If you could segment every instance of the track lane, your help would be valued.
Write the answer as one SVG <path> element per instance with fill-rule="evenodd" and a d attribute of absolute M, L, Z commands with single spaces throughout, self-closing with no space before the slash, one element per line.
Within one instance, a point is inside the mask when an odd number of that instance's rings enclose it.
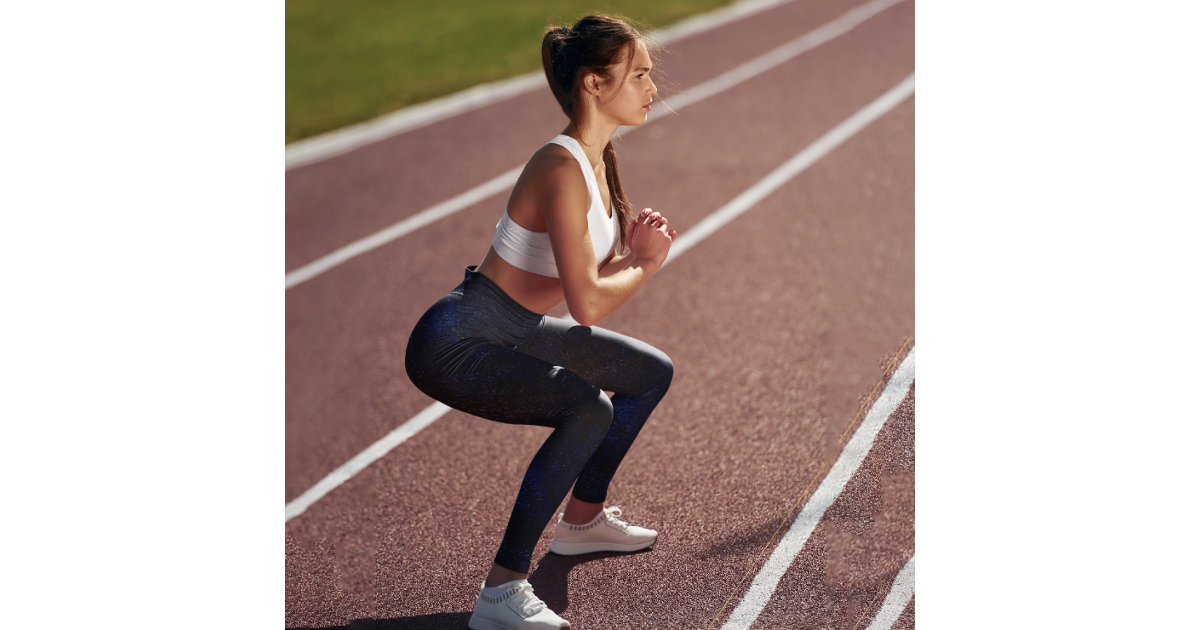
<path fill-rule="evenodd" d="M 914 430 L 915 384 L 900 406 L 883 426 L 868 457 L 824 517 L 779 583 L 774 595 L 751 628 L 867 628 L 878 614 L 897 574 L 914 554 L 915 477 Z"/>
<path fill-rule="evenodd" d="M 853 421 L 838 442 L 843 445 L 835 462 L 822 472 L 820 484 L 809 495 L 810 485 L 802 496 L 804 505 L 793 518 L 794 506 L 781 525 L 789 526 L 780 538 L 771 538 L 769 555 L 763 550 L 764 561 L 725 623 L 721 625 L 721 630 L 748 630 L 756 621 L 765 607 L 773 599 L 781 580 L 793 564 L 796 557 L 807 545 L 811 535 L 822 523 L 826 513 L 842 496 L 852 478 L 873 449 L 875 440 L 884 424 L 903 402 L 915 376 L 915 351 L 906 341 L 905 345 L 890 362 L 885 372 L 890 372 L 885 387 L 881 379 L 877 396 L 866 413 Z M 728 606 L 723 606 L 720 616 Z"/>

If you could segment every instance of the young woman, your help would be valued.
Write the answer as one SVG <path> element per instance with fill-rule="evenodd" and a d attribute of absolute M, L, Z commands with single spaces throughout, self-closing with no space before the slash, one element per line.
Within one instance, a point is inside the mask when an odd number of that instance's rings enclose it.
<path fill-rule="evenodd" d="M 645 549 L 654 543 L 658 532 L 619 521 L 620 508 L 604 507 L 608 485 L 626 452 L 670 384 L 674 366 L 665 354 L 644 342 L 594 326 L 635 294 L 664 262 L 675 234 L 661 214 L 647 209 L 635 216 L 621 185 L 611 138 L 619 126 L 644 123 L 657 90 L 650 76 L 653 64 L 645 39 L 625 21 L 605 16 L 586 16 L 570 28 L 551 28 L 542 39 L 543 66 L 552 91 L 570 122 L 563 131 L 532 156 L 513 189 L 490 248 L 480 265 L 467 268 L 464 281 L 425 313 L 410 336 L 405 365 L 412 382 L 426 394 L 454 408 L 498 422 L 543 425 L 554 429 L 528 466 L 499 549 L 479 595 L 468 627 L 478 630 L 563 628 L 570 626 L 534 595 L 527 579 L 532 553 L 543 529 L 573 485 L 571 496 L 556 528 L 550 550 L 561 555 Z M 573 321 L 544 316 L 547 311 L 565 300 Z"/>

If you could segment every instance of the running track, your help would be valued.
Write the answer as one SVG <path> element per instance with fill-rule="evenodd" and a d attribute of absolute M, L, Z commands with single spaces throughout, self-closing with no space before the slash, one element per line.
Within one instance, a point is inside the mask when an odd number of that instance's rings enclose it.
<path fill-rule="evenodd" d="M 649 553 L 562 558 L 546 555 L 548 529 L 534 557 L 532 581 L 540 596 L 579 628 L 912 628 L 916 609 L 910 593 L 914 544 L 914 387 L 899 377 L 914 361 L 913 97 L 902 89 L 914 69 L 914 4 L 890 3 L 846 32 L 723 90 L 656 119 L 619 140 L 623 178 L 633 203 L 667 213 L 683 238 L 714 212 L 725 207 L 873 102 L 899 87 L 899 98 L 795 172 L 778 177 L 767 193 L 673 259 L 635 299 L 600 324 L 646 340 L 670 353 L 676 364 L 675 383 L 619 470 L 609 497 L 633 520 L 661 530 L 660 543 Z M 451 410 L 286 521 L 286 625 L 290 628 L 463 628 L 525 467 L 547 430 L 495 424 Z M 407 381 L 402 364 L 407 334 L 425 308 L 461 280 L 462 268 L 481 259 L 507 196 L 506 189 L 291 285 L 286 294 L 286 500 L 290 505 L 338 468 L 432 404 Z M 514 169 L 565 123 L 547 91 L 534 89 L 287 172 L 286 270 L 290 273 Z M 682 94 L 837 20 L 863 3 L 792 0 L 672 43 L 660 64 Z"/>

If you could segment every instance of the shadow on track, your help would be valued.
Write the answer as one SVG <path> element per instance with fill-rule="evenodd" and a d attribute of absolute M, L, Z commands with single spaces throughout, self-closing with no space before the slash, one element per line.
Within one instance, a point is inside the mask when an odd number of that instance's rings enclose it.
<path fill-rule="evenodd" d="M 697 558 L 707 560 L 715 558 L 737 555 L 750 549 L 756 552 L 761 549 L 777 531 L 781 535 L 786 531 L 791 522 L 782 525 L 778 520 L 774 521 L 766 520 L 753 527 L 735 532 L 715 542 L 696 554 Z"/>
<path fill-rule="evenodd" d="M 343 626 L 319 627 L 290 627 L 286 630 L 430 630 L 465 629 L 472 612 L 439 613 L 389 619 L 359 619 Z"/>
<path fill-rule="evenodd" d="M 528 578 L 538 597 L 542 599 L 551 610 L 561 613 L 569 607 L 568 586 L 568 576 L 573 568 L 588 562 L 631 555 L 630 553 L 607 552 L 572 556 L 560 556 L 549 552 L 543 557 Z M 290 626 L 286 630 L 430 630 L 465 629 L 472 613 L 468 610 L 464 612 L 447 612 L 388 619 L 356 619 L 346 625 L 317 627 L 305 626 Z M 633 553 L 647 553 L 653 549 L 645 549 Z"/>
<path fill-rule="evenodd" d="M 568 575 L 574 567 L 588 562 L 631 555 L 631 553 L 603 552 L 573 556 L 561 556 L 550 552 L 542 557 L 534 571 L 530 574 L 529 581 L 538 597 L 543 600 L 550 609 L 563 615 L 569 607 L 568 586 Z M 632 553 L 646 553 L 652 551 L 652 547 Z"/>

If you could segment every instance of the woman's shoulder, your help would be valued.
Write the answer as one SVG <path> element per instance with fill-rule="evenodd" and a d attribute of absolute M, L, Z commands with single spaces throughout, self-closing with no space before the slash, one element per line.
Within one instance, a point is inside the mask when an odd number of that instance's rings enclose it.
<path fill-rule="evenodd" d="M 528 229 L 541 232 L 546 230 L 545 216 L 562 212 L 585 215 L 590 204 L 589 190 L 581 174 L 579 164 L 567 148 L 551 143 L 538 149 L 529 159 L 513 189 L 506 211 L 512 219 Z"/>
<path fill-rule="evenodd" d="M 538 149 L 530 158 L 527 166 L 549 171 L 557 171 L 577 162 L 575 158 L 567 148 L 559 144 L 553 143 L 547 143 Z"/>
<path fill-rule="evenodd" d="M 522 177 L 529 183 L 570 191 L 581 190 L 586 194 L 587 189 L 578 162 L 568 149 L 555 143 L 548 143 L 536 151 L 527 162 Z"/>

